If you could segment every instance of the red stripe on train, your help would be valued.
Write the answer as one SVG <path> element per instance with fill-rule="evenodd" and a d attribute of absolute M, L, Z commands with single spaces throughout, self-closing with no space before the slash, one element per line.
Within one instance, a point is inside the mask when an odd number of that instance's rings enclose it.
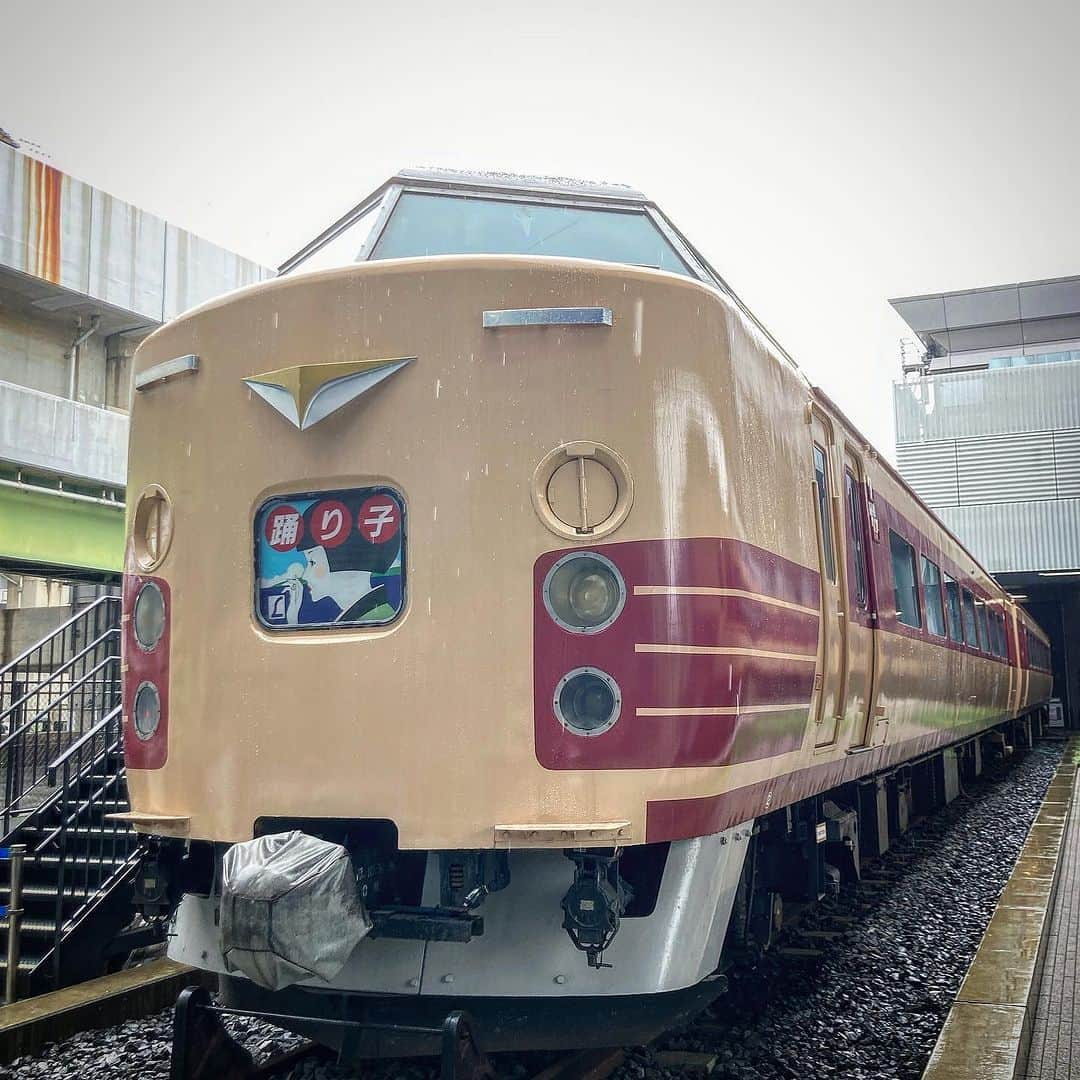
<path fill-rule="evenodd" d="M 992 725 L 997 720 L 977 722 L 960 728 L 932 732 L 918 738 L 792 772 L 730 791 L 705 797 L 648 802 L 646 818 L 646 842 L 683 839 L 716 833 L 875 772 L 883 770 L 967 737 Z"/>
<path fill-rule="evenodd" d="M 612 769 L 686 767 L 736 763 L 784 753 L 802 746 L 813 683 L 818 632 L 818 614 L 766 602 L 769 598 L 817 610 L 818 574 L 756 547 L 730 539 L 700 539 L 672 541 L 639 541 L 595 547 L 618 566 L 629 590 L 625 608 L 613 625 L 595 635 L 574 635 L 556 625 L 543 603 L 543 584 L 549 568 L 567 551 L 547 552 L 534 567 L 534 694 L 536 755 L 541 764 L 551 769 Z M 617 681 L 623 698 L 619 722 L 602 735 L 586 738 L 567 731 L 558 721 L 552 704 L 556 686 L 567 672 L 583 666 L 598 667 Z M 688 589 L 734 589 L 763 595 L 762 599 L 694 593 L 635 594 L 635 586 Z M 694 715 L 674 710 L 745 709 L 770 706 L 769 711 Z M 716 652 L 639 651 L 638 646 L 687 646 Z M 666 715 L 637 715 L 637 709 L 664 710 Z"/>

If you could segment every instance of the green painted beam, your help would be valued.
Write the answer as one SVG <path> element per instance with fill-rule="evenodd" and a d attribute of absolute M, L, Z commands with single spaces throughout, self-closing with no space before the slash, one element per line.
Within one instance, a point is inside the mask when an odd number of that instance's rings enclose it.
<path fill-rule="evenodd" d="M 76 501 L 47 493 L 30 492 L 0 487 L 0 558 L 65 567 L 119 572 L 122 567 L 124 540 L 124 512 L 99 504 Z"/>

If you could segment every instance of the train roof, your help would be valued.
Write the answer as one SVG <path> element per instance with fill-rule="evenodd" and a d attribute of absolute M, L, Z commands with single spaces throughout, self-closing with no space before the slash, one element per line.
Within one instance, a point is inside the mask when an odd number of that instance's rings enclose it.
<path fill-rule="evenodd" d="M 653 200 L 640 191 L 623 184 L 492 171 L 409 168 L 397 172 L 278 267 L 278 275 L 288 274 L 338 241 L 343 241 L 362 222 L 364 239 L 358 238 L 348 257 L 333 265 L 364 261 L 379 257 L 376 250 L 403 194 L 439 195 L 555 206 L 585 210 L 616 211 L 646 218 L 669 248 L 680 272 L 723 293 L 783 359 L 798 370 L 798 364 L 746 305 L 711 264 Z M 503 254 L 509 251 L 491 250 L 484 254 Z M 599 256 L 605 261 L 626 261 L 621 259 Z"/>
<path fill-rule="evenodd" d="M 531 193 L 544 192 L 574 195 L 578 197 L 608 200 L 624 200 L 638 204 L 651 203 L 644 193 L 621 183 L 601 182 L 574 178 L 544 176 L 482 170 L 456 170 L 424 167 L 401 170 L 395 178 L 440 188 L 459 185 L 469 188 L 479 187 L 491 190 L 514 193 L 527 192 Z"/>

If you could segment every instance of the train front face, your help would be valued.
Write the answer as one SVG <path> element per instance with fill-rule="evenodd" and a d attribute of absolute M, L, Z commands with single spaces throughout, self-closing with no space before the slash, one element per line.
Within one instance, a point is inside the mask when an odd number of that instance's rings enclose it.
<path fill-rule="evenodd" d="M 698 838 L 691 822 L 651 828 L 649 806 L 715 791 L 716 765 L 763 770 L 769 749 L 702 735 L 726 720 L 707 709 L 752 686 L 776 700 L 809 701 L 810 687 L 778 686 L 742 657 L 712 675 L 689 645 L 746 606 L 736 599 L 688 597 L 681 591 L 791 592 L 791 603 L 812 604 L 813 575 L 761 550 L 781 544 L 771 533 L 746 546 L 734 523 L 772 529 L 807 516 L 794 491 L 771 490 L 760 508 L 737 506 L 741 454 L 724 462 L 724 432 L 749 423 L 774 453 L 787 436 L 746 411 L 750 405 L 800 417 L 778 377 L 754 388 L 753 343 L 716 292 L 683 276 L 580 260 L 461 256 L 373 262 L 259 285 L 193 312 L 152 335 L 136 355 L 125 598 L 125 744 L 137 827 L 165 840 L 144 876 L 166 906 L 182 892 L 171 952 L 178 960 L 235 974 L 234 992 L 248 1001 L 284 986 L 430 998 L 587 998 L 689 991 L 715 970 L 743 859 L 740 830 Z M 342 845 L 352 856 L 367 934 L 336 973 L 290 977 L 250 970 L 222 925 L 222 876 L 242 842 L 294 833 Z M 787 748 L 801 745 L 806 709 L 787 719 Z M 740 341 L 747 349 L 739 376 L 730 373 Z M 273 840 L 262 851 L 273 877 Z"/>

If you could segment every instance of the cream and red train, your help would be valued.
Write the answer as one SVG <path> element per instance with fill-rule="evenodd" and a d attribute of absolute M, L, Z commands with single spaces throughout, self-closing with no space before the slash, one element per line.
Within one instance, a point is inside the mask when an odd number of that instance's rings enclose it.
<path fill-rule="evenodd" d="M 719 991 L 730 954 L 769 945 L 787 902 L 817 898 L 906 827 L 906 818 L 955 793 L 960 770 L 979 768 L 980 747 L 1040 708 L 1050 689 L 1047 639 L 818 389 L 813 388 L 658 207 L 628 189 L 484 175 L 403 172 L 301 252 L 279 278 L 200 307 L 151 335 L 135 357 L 125 594 L 125 741 L 134 823 L 159 841 L 145 873 L 144 899 L 175 910 L 170 955 L 222 974 L 227 998 L 239 1006 L 308 1017 L 417 1019 L 466 1003 L 489 1045 L 610 1043 L 646 1035 Z M 347 850 L 356 897 L 342 902 L 365 934 L 358 944 L 312 899 L 301 940 L 267 945 L 293 957 L 270 971 L 242 962 L 229 890 L 241 866 L 292 881 L 275 854 L 291 831 Z M 349 1056 L 402 1050 L 405 1044 L 328 1027 L 318 1033 Z"/>

